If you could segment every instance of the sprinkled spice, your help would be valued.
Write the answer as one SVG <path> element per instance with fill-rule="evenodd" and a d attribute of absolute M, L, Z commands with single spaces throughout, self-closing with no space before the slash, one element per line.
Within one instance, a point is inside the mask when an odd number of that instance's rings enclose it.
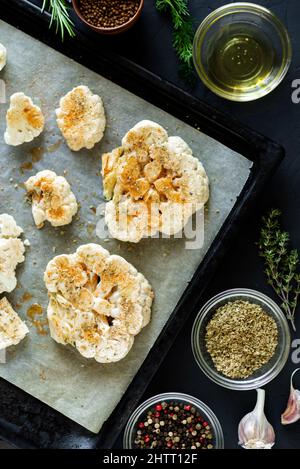
<path fill-rule="evenodd" d="M 232 378 L 246 378 L 250 376 L 270 360 L 274 354 L 278 341 L 278 330 L 275 320 L 266 313 L 260 305 L 251 303 L 247 301 L 237 300 L 226 304 L 218 308 L 206 328 L 206 333 L 205 337 L 206 347 L 212 359 L 217 370 L 226 376 Z"/>
<path fill-rule="evenodd" d="M 83 17 L 92 25 L 98 27 L 110 28 L 122 25 L 130 20 L 136 13 L 140 4 L 140 0 L 80 0 L 79 9 Z"/>
<path fill-rule="evenodd" d="M 157 403 L 143 414 L 136 425 L 134 436 L 134 449 L 212 449 L 214 446 L 214 437 L 210 425 L 201 414 L 196 407 L 186 403 L 174 401 Z"/>

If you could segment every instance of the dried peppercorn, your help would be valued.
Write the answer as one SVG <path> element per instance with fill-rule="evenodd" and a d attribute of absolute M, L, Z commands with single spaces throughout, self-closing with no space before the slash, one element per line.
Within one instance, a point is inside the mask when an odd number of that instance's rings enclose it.
<path fill-rule="evenodd" d="M 119 26 L 129 21 L 136 13 L 140 4 L 140 0 L 80 0 L 79 7 L 80 12 L 87 22 L 96 27 L 112 28 Z"/>
<path fill-rule="evenodd" d="M 142 414 L 136 425 L 133 439 L 134 443 L 133 447 L 136 449 L 149 449 L 153 448 L 166 449 L 212 449 L 214 446 L 214 437 L 210 425 L 201 414 L 199 410 L 192 406 L 183 402 L 172 401 L 166 402 L 164 401 L 151 407 Z"/>

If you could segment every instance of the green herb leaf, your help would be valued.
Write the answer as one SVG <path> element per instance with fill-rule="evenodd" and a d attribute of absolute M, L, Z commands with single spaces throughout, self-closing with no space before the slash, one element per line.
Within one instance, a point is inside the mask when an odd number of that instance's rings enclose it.
<path fill-rule="evenodd" d="M 55 29 L 56 33 L 60 32 L 62 41 L 64 40 L 65 32 L 67 32 L 71 38 L 75 36 L 74 25 L 72 21 L 69 16 L 69 11 L 68 13 L 69 7 L 65 0 L 44 0 L 42 7 L 42 12 L 46 9 L 50 11 L 51 17 L 49 28 L 55 23 Z"/>
<path fill-rule="evenodd" d="M 193 64 L 193 58 L 192 58 L 194 31 L 192 18 L 191 18 L 188 7 L 188 0 L 156 0 L 156 7 L 159 12 L 170 12 L 173 26 L 173 45 L 177 55 L 181 63 L 180 70 L 180 75 L 190 84 L 194 84 L 196 76 Z"/>
<path fill-rule="evenodd" d="M 281 212 L 273 208 L 267 216 L 263 217 L 259 243 L 258 242 L 259 254 L 264 260 L 265 268 L 265 272 L 268 284 L 272 286 L 282 303 L 281 305 L 291 323 L 293 329 L 296 330 L 294 319 L 300 293 L 300 274 L 296 272 L 299 265 L 299 252 L 295 249 L 290 249 L 290 238 L 289 234 L 281 229 L 280 218 Z"/>

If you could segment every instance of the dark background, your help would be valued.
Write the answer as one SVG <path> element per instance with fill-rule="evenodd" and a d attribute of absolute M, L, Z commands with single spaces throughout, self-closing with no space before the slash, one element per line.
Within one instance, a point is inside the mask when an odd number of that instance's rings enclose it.
<path fill-rule="evenodd" d="M 76 26 L 89 35 L 103 48 L 117 52 L 167 80 L 172 82 L 194 95 L 237 118 L 254 129 L 280 143 L 285 147 L 286 157 L 281 166 L 266 188 L 254 213 L 249 214 L 249 219 L 223 260 L 203 299 L 203 303 L 213 295 L 228 288 L 245 287 L 256 289 L 275 298 L 264 277 L 262 264 L 255 244 L 258 239 L 262 213 L 273 207 L 278 207 L 282 212 L 283 226 L 291 233 L 292 243 L 296 248 L 300 248 L 299 204 L 300 200 L 300 157 L 299 153 L 300 139 L 300 105 L 293 104 L 291 99 L 292 89 L 291 84 L 294 79 L 300 78 L 300 0 L 268 0 L 255 2 L 269 8 L 280 17 L 287 27 L 292 41 L 293 53 L 292 65 L 283 83 L 268 96 L 257 101 L 243 104 L 228 102 L 214 95 L 197 80 L 195 88 L 190 88 L 178 75 L 178 62 L 172 46 L 172 39 L 169 17 L 158 13 L 155 8 L 153 0 L 145 0 L 145 5 L 141 18 L 132 30 L 119 37 L 104 38 L 90 32 L 76 20 Z M 194 361 L 190 345 L 190 338 L 192 323 L 192 317 L 186 324 L 158 371 L 149 385 L 141 401 L 157 393 L 172 391 L 183 392 L 194 395 L 210 406 L 218 417 L 223 428 L 226 448 L 237 448 L 237 429 L 240 419 L 255 406 L 256 395 L 255 391 L 240 392 L 226 390 L 209 381 L 201 372 Z M 289 376 L 296 365 L 289 359 L 285 368 L 273 382 L 266 386 L 266 414 L 276 431 L 276 448 L 300 448 L 300 422 L 286 427 L 280 425 L 280 416 L 286 405 L 289 392 Z M 197 26 L 208 13 L 227 2 L 215 0 L 190 0 L 190 9 Z M 300 306 L 296 323 L 300 329 Z M 116 447 L 122 447 L 122 441 L 120 437 Z M 295 382 L 300 387 L 300 377 L 296 377 Z M 300 333 L 295 333 L 292 338 L 300 338 Z M 40 5 L 40 0 L 31 0 Z"/>

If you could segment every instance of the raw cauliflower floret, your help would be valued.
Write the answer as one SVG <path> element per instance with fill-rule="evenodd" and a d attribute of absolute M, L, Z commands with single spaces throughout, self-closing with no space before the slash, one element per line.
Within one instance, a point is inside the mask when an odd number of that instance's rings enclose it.
<path fill-rule="evenodd" d="M 57 256 L 51 260 L 47 266 L 44 277 L 50 300 L 47 311 L 51 335 L 54 340 L 64 345 L 71 344 L 86 358 L 92 358 L 101 363 L 116 362 L 125 357 L 134 343 L 134 338 L 150 321 L 153 296 L 151 287 L 146 278 L 122 257 L 115 255 L 110 255 L 108 251 L 96 244 L 87 244 L 79 247 L 74 254 Z"/>
<path fill-rule="evenodd" d="M 0 301 L 0 350 L 6 349 L 8 347 L 12 345 L 17 345 L 26 335 L 29 331 L 25 323 L 23 322 L 4 296 Z"/>
<path fill-rule="evenodd" d="M 91 149 L 97 143 L 102 139 L 106 124 L 105 113 L 102 100 L 98 95 L 92 93 L 88 87 L 82 85 L 74 88 L 60 99 L 60 107 L 56 110 L 57 122 L 58 126 L 66 140 L 70 150 L 77 151 L 83 148 Z"/>
<path fill-rule="evenodd" d="M 35 138 L 40 135 L 44 128 L 45 121 L 41 109 L 33 103 L 32 99 L 21 92 L 12 95 L 10 99 L 10 106 L 6 115 L 7 127 L 4 136 L 4 140 L 8 145 L 17 146 L 22 144 L 25 142 L 30 142 Z"/>
<path fill-rule="evenodd" d="M 6 63 L 7 55 L 7 51 L 4 45 L 0 43 L 0 71 L 5 67 Z"/>
<path fill-rule="evenodd" d="M 166 130 L 155 122 L 144 120 L 135 125 L 122 139 L 122 146 L 102 156 L 102 170 L 104 194 L 108 201 L 105 211 L 105 218 L 110 234 L 115 238 L 123 241 L 138 242 L 144 237 L 152 236 L 159 232 L 169 235 L 174 235 L 182 230 L 188 221 L 191 215 L 204 206 L 209 197 L 209 181 L 201 162 L 193 156 L 191 149 L 183 139 L 177 136 L 168 137 Z"/>
<path fill-rule="evenodd" d="M 16 223 L 13 217 L 7 214 L 1 214 L 0 217 L 0 294 L 4 292 L 11 292 L 16 287 L 17 283 L 15 272 L 15 270 L 18 264 L 24 261 L 24 256 L 25 248 L 23 242 L 19 237 L 23 231 Z"/>
<path fill-rule="evenodd" d="M 72 192 L 69 184 L 65 178 L 61 176 L 57 176 L 55 172 L 48 170 L 38 172 L 35 176 L 30 177 L 25 183 L 25 187 L 28 195 L 32 202 L 32 212 L 35 223 L 38 228 L 43 228 L 45 220 L 49 221 L 52 226 L 62 226 L 71 223 L 73 216 L 77 213 L 78 207 L 75 195 Z"/>

